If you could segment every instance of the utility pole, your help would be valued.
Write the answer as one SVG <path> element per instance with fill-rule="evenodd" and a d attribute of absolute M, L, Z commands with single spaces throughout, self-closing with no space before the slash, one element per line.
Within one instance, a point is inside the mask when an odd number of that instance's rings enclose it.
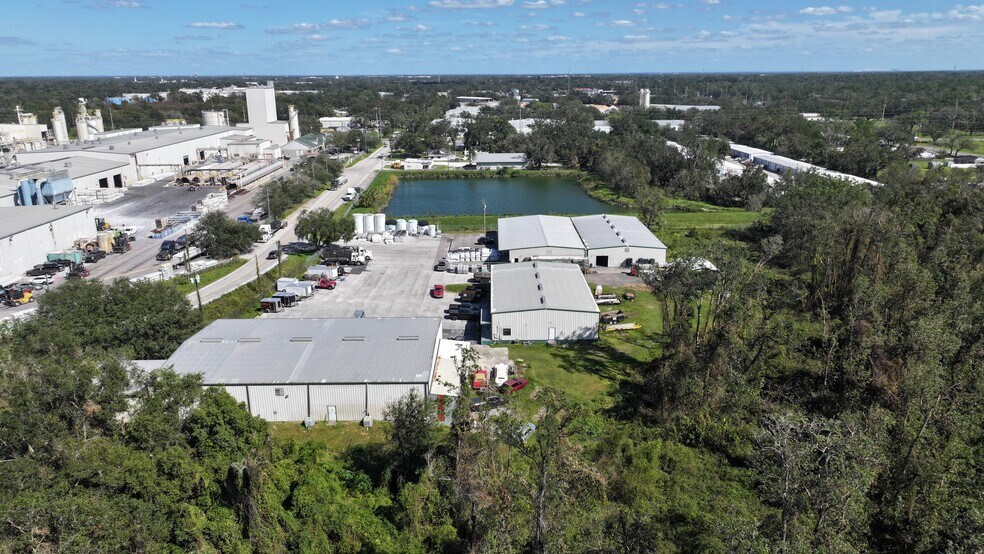
<path fill-rule="evenodd" d="M 204 318 L 201 296 L 199 286 L 199 280 L 197 272 L 196 274 L 192 275 L 192 279 L 195 285 L 196 294 L 198 305 L 198 309 L 201 317 Z"/>
<path fill-rule="evenodd" d="M 486 200 L 484 199 L 482 200 L 483 210 L 483 234 L 487 234 L 486 215 L 487 207 Z"/>
<path fill-rule="evenodd" d="M 185 260 L 186 270 L 190 275 L 192 274 L 191 270 L 190 259 L 190 248 L 191 246 L 188 238 L 187 227 L 184 234 L 185 242 Z"/>
<path fill-rule="evenodd" d="M 281 268 L 281 242 L 279 239 L 277 242 L 277 261 L 278 275 L 278 279 L 282 277 Z"/>
<path fill-rule="evenodd" d="M 258 260 L 258 255 L 254 254 L 254 258 L 256 271 L 256 280 L 257 292 L 260 292 L 260 276 L 261 276 L 259 263 Z"/>

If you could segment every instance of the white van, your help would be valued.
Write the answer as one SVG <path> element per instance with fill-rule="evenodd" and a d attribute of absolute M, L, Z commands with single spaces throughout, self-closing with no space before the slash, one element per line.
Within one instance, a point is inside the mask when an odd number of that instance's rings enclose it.
<path fill-rule="evenodd" d="M 351 188 L 347 188 L 345 193 L 342 198 L 343 201 L 351 201 L 355 199 L 356 193 L 355 189 L 350 187 Z"/>
<path fill-rule="evenodd" d="M 497 388 L 506 382 L 509 378 L 509 366 L 504 363 L 499 363 L 493 367 L 492 374 L 493 381 Z"/>

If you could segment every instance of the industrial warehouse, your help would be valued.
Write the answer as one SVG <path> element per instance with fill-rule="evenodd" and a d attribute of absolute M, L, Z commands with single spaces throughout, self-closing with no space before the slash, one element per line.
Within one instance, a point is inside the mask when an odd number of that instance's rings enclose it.
<path fill-rule="evenodd" d="M 527 262 L 492 266 L 491 275 L 491 341 L 565 341 L 594 340 L 598 338 L 600 311 L 579 267 L 571 263 Z"/>
<path fill-rule="evenodd" d="M 382 418 L 386 405 L 413 390 L 429 395 L 441 335 L 442 321 L 434 318 L 259 319 L 218 320 L 191 337 L 165 362 L 141 362 L 144 367 L 170 367 L 182 374 L 202 373 L 204 386 L 222 386 L 236 399 L 245 403 L 252 414 L 271 421 L 359 421 Z"/>
<path fill-rule="evenodd" d="M 666 264 L 666 246 L 644 225 L 636 217 L 601 214 L 576 217 L 550 216 L 540 215 L 504 218 L 499 218 L 499 249 L 507 259 L 516 262 L 539 259 L 572 260 L 585 260 L 598 267 L 628 267 L 634 261 L 640 259 L 654 260 L 656 264 L 662 265 Z"/>
<path fill-rule="evenodd" d="M 71 248 L 76 240 L 93 235 L 93 220 L 90 213 L 92 208 L 85 206 L 20 206 L 18 207 L 0 207 L 0 284 L 7 285 L 17 280 L 50 252 Z"/>

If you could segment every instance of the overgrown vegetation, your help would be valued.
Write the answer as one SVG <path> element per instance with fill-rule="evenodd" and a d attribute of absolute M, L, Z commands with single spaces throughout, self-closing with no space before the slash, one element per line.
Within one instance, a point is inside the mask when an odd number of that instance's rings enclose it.
<path fill-rule="evenodd" d="M 254 207 L 264 209 L 270 217 L 282 219 L 307 200 L 314 197 L 331 186 L 342 173 L 342 164 L 324 153 L 316 157 L 307 159 L 294 166 L 290 176 L 263 184 L 255 194 L 253 200 Z"/>
<path fill-rule="evenodd" d="M 200 217 L 193 233 L 193 242 L 206 251 L 209 256 L 218 259 L 224 259 L 237 256 L 250 250 L 255 242 L 259 241 L 262 236 L 258 226 L 234 220 L 221 211 L 214 211 Z"/>
<path fill-rule="evenodd" d="M 198 280 L 198 286 L 203 287 L 222 278 L 231 273 L 246 263 L 248 261 L 239 257 L 235 259 L 229 260 L 201 271 L 197 272 Z M 195 291 L 195 284 L 187 273 L 175 277 L 171 280 L 175 285 L 179 293 L 188 294 Z"/>

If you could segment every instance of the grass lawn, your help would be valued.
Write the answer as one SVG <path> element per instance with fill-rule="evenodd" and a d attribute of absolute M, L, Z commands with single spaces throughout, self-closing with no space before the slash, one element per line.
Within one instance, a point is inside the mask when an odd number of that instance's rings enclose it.
<path fill-rule="evenodd" d="M 334 425 L 330 425 L 324 422 L 318 422 L 313 428 L 305 428 L 299 423 L 291 422 L 270 424 L 271 435 L 278 440 L 286 440 L 293 439 L 299 441 L 317 440 L 325 442 L 330 450 L 337 452 L 345 452 L 358 445 L 375 444 L 382 444 L 386 439 L 386 435 L 389 423 L 382 421 L 374 421 L 373 426 L 369 428 L 362 427 L 358 422 L 340 422 Z"/>
<path fill-rule="evenodd" d="M 246 284 L 203 306 L 204 319 L 207 323 L 219 319 L 238 319 L 255 318 L 261 314 L 259 300 L 269 296 L 274 293 L 279 272 L 275 269 L 261 275 L 259 279 Z M 317 254 L 311 256 L 305 255 L 290 255 L 281 263 L 282 276 L 301 278 Z"/>
<path fill-rule="evenodd" d="M 209 268 L 199 273 L 199 287 L 205 286 L 226 276 L 248 262 L 241 258 L 236 258 Z M 179 292 L 183 294 L 189 294 L 195 290 L 195 285 L 187 275 L 181 275 L 173 279 Z"/>
<path fill-rule="evenodd" d="M 445 292 L 449 294 L 457 294 L 462 292 L 471 285 L 467 283 L 457 283 L 455 284 L 449 284 L 445 285 Z"/>
<path fill-rule="evenodd" d="M 637 323 L 643 327 L 635 331 L 611 332 L 602 331 L 599 341 L 565 346 L 549 346 L 544 344 L 520 345 L 508 345 L 512 360 L 522 360 L 526 368 L 525 373 L 534 387 L 550 387 L 562 390 L 572 398 L 591 403 L 600 408 L 610 407 L 612 401 L 608 393 L 614 383 L 632 373 L 640 366 L 652 360 L 660 323 L 660 317 L 656 299 L 645 290 L 632 289 L 636 294 L 636 300 L 615 306 L 601 306 L 602 311 L 621 309 L 629 315 L 625 323 Z M 604 292 L 620 294 L 629 289 L 606 287 Z"/>

